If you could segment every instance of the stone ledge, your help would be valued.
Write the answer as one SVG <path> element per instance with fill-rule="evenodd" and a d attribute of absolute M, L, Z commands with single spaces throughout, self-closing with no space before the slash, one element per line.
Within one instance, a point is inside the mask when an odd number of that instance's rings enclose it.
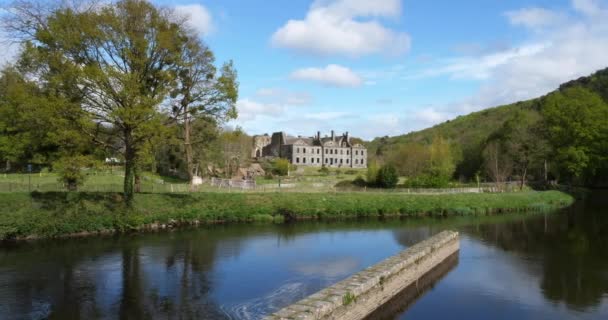
<path fill-rule="evenodd" d="M 448 258 L 459 251 L 459 236 L 457 232 L 445 231 L 416 244 L 396 255 L 387 259 L 356 274 L 266 317 L 267 320 L 312 319 L 316 320 L 327 319 L 362 319 L 384 304 L 412 283 L 416 282 L 428 272 Z"/>

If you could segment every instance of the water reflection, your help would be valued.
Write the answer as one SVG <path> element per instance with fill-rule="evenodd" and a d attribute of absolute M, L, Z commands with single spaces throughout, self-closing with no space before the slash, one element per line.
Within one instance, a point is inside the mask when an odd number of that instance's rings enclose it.
<path fill-rule="evenodd" d="M 528 318 L 567 317 L 596 318 L 608 315 L 608 218 L 603 211 L 603 204 L 587 203 L 562 214 L 535 215 L 510 215 L 476 218 L 461 217 L 446 219 L 371 220 L 324 223 L 302 223 L 287 225 L 243 225 L 221 226 L 167 233 L 29 243 L 0 247 L 0 319 L 257 319 L 344 278 L 442 230 L 458 229 L 463 233 L 459 265 L 403 314 L 392 314 L 388 318 L 432 318 L 456 314 L 464 317 L 484 319 L 490 315 Z"/>

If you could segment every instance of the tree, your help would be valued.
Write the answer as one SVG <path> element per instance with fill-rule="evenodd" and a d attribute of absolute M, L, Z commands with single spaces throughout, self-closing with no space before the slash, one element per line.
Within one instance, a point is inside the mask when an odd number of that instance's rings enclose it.
<path fill-rule="evenodd" d="M 32 26 L 32 36 L 25 44 L 21 59 L 23 65 L 29 68 L 33 77 L 39 80 L 49 91 L 72 100 L 80 106 L 80 113 L 68 115 L 75 118 L 74 124 L 91 139 L 107 148 L 114 148 L 123 155 L 125 162 L 124 195 L 127 203 L 131 202 L 134 190 L 134 183 L 138 161 L 148 136 L 157 132 L 162 125 L 162 118 L 158 111 L 159 105 L 166 100 L 170 91 L 175 87 L 177 71 L 181 65 L 181 50 L 189 38 L 181 26 L 174 22 L 168 12 L 160 10 L 145 0 L 122 0 L 110 5 L 104 5 L 91 10 L 80 11 L 70 8 L 58 8 Z M 109 137 L 120 141 L 119 147 L 115 144 L 100 137 Z M 30 21 L 26 17 L 20 21 Z"/>
<path fill-rule="evenodd" d="M 216 121 L 222 121 L 237 118 L 236 103 L 238 96 L 238 89 L 237 74 L 231 62 L 224 64 L 219 73 L 214 65 L 214 56 L 210 49 L 202 44 L 198 39 L 199 35 L 195 32 L 191 32 L 188 40 L 183 44 L 181 62 L 177 72 L 178 86 L 172 91 L 173 103 L 172 111 L 174 118 L 182 124 L 182 136 L 189 180 L 191 188 L 194 176 L 198 175 L 198 159 L 197 154 L 194 150 L 194 146 L 201 148 L 205 142 L 205 139 L 197 140 L 192 139 L 193 122 L 198 119 L 210 118 Z"/>
<path fill-rule="evenodd" d="M 279 159 L 274 160 L 272 169 L 273 173 L 279 176 L 287 176 L 289 172 L 290 164 L 288 160 L 287 159 L 279 158 Z"/>
<path fill-rule="evenodd" d="M 392 150 L 387 152 L 386 158 L 388 163 L 391 163 L 397 170 L 400 175 L 408 177 L 416 177 L 422 174 L 428 165 L 431 157 L 429 148 L 419 143 L 408 143 L 403 145 L 397 146 Z"/>
<path fill-rule="evenodd" d="M 520 181 L 520 190 L 522 190 L 526 182 L 530 167 L 535 164 L 539 165 L 547 159 L 548 153 L 548 144 L 544 137 L 540 114 L 533 112 L 526 112 L 519 110 L 513 114 L 510 119 L 505 122 L 498 134 L 503 141 L 506 154 L 511 160 L 514 171 L 519 177 Z"/>
<path fill-rule="evenodd" d="M 366 180 L 368 185 L 370 186 L 374 186 L 377 184 L 377 180 L 379 169 L 378 165 L 375 160 L 368 163 L 368 164 L 366 176 Z"/>
<path fill-rule="evenodd" d="M 429 148 L 430 150 L 430 156 L 429 165 L 424 173 L 434 181 L 432 187 L 443 187 L 448 184 L 451 179 L 455 169 L 452 152 L 452 150 L 448 142 L 442 136 L 435 136 Z"/>
<path fill-rule="evenodd" d="M 377 174 L 376 183 L 379 187 L 384 188 L 395 188 L 398 182 L 399 177 L 395 168 L 391 165 L 386 164 L 379 169 Z"/>
<path fill-rule="evenodd" d="M 513 166 L 511 158 L 509 157 L 504 144 L 500 139 L 491 139 L 486 145 L 483 152 L 484 164 L 485 169 L 488 175 L 495 183 L 498 188 L 501 188 L 503 183 L 511 176 Z"/>
<path fill-rule="evenodd" d="M 95 163 L 90 157 L 78 155 L 79 156 L 74 156 L 64 157 L 59 159 L 53 163 L 53 169 L 59 176 L 59 180 L 64 183 L 69 191 L 77 191 L 77 188 L 85 182 L 86 174 L 81 170 L 86 167 L 92 167 Z"/>
<path fill-rule="evenodd" d="M 575 180 L 591 180 L 597 172 L 606 169 L 608 158 L 608 105 L 599 95 L 579 86 L 572 86 L 548 95 L 543 101 L 542 110 L 549 140 L 554 149 L 556 161 L 570 179 Z"/>

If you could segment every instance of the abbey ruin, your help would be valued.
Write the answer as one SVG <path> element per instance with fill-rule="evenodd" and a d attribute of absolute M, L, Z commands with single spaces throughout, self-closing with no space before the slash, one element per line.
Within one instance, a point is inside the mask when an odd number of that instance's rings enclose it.
<path fill-rule="evenodd" d="M 363 145 L 351 143 L 348 132 L 337 137 L 332 129 L 331 136 L 321 137 L 320 132 L 317 132 L 316 136 L 307 138 L 289 136 L 282 132 L 275 132 L 270 136 L 266 134 L 253 137 L 253 141 L 252 158 L 277 157 L 288 159 L 292 164 L 300 166 L 325 167 L 367 168 L 367 150 Z"/>

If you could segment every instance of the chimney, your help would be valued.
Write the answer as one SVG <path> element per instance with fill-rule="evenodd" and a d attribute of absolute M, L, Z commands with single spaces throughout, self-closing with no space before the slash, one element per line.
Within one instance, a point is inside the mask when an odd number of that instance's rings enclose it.
<path fill-rule="evenodd" d="M 320 140 L 321 137 L 320 132 L 319 130 L 317 133 L 317 140 Z"/>
<path fill-rule="evenodd" d="M 334 130 L 331 130 L 331 137 L 332 141 L 335 141 L 335 135 Z"/>
<path fill-rule="evenodd" d="M 346 141 L 349 142 L 350 142 L 350 140 L 349 135 L 348 130 L 345 134 Z"/>

